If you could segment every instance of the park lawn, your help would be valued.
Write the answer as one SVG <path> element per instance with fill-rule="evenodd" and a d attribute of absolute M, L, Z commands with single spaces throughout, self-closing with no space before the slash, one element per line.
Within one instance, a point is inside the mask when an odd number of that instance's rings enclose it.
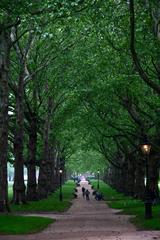
<path fill-rule="evenodd" d="M 141 229 L 154 230 L 160 230 L 160 223 L 159 225 L 160 219 L 160 205 L 155 205 L 152 207 L 153 215 L 153 219 L 145 219 L 145 213 L 144 202 L 140 200 L 135 199 L 131 197 L 125 196 L 121 193 L 120 193 L 113 189 L 102 181 L 100 181 L 100 186 L 99 191 L 102 192 L 107 203 L 111 208 L 118 209 L 122 210 L 121 213 L 133 216 L 131 219 L 131 223 L 132 221 L 137 227 Z M 91 182 L 94 187 L 94 189 L 96 189 L 97 183 L 96 179 L 91 181 Z"/>
<path fill-rule="evenodd" d="M 73 197 L 73 192 L 75 187 L 75 183 L 72 181 L 67 181 L 62 187 L 63 196 L 63 200 L 61 203 L 59 200 L 59 190 L 58 190 L 47 198 L 43 200 L 30 202 L 24 205 L 11 205 L 11 209 L 13 213 L 16 212 L 48 212 L 52 211 L 57 212 L 61 212 L 65 210 L 71 205 L 71 201 Z M 26 234 L 39 232 L 55 221 L 54 219 L 43 217 L 22 216 L 18 216 L 13 214 L 4 214 L 0 215 L 0 223 L 4 223 L 0 225 L 0 234 Z M 9 186 L 9 194 L 11 200 L 12 194 L 12 188 L 13 187 Z"/>
<path fill-rule="evenodd" d="M 118 192 L 102 181 L 100 179 L 99 184 L 99 191 L 103 193 L 105 200 L 109 201 L 110 200 L 118 200 L 123 199 L 126 197 L 123 194 Z M 95 190 L 96 188 L 97 190 L 97 180 L 91 180 L 91 183 Z"/>
<path fill-rule="evenodd" d="M 26 203 L 28 204 L 20 205 L 11 205 L 11 207 L 12 211 L 28 212 L 51 212 L 49 211 L 56 212 L 60 212 L 64 211 L 69 208 L 71 204 L 71 200 L 73 199 L 73 194 L 75 186 L 75 184 L 73 181 L 69 180 L 62 186 L 63 199 L 64 200 L 60 202 L 59 199 L 59 190 L 58 190 L 52 194 L 46 199 L 41 200 L 37 201 L 33 201 Z"/>
<path fill-rule="evenodd" d="M 54 222 L 54 220 L 49 218 L 43 217 L 30 217 L 11 215 L 7 214 L 9 215 L 0 215 L 0 234 L 26 234 L 35 233 L 40 231 L 47 227 L 50 224 Z"/>
<path fill-rule="evenodd" d="M 10 201 L 12 199 L 13 191 L 13 183 L 9 183 L 8 188 L 8 195 Z"/>

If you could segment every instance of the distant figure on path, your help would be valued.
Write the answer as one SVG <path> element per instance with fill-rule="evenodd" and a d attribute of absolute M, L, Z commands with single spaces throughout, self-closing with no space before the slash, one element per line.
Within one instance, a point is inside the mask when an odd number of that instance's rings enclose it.
<path fill-rule="evenodd" d="M 86 200 L 90 200 L 90 199 L 89 197 L 90 193 L 88 189 L 85 191 L 86 199 Z"/>
<path fill-rule="evenodd" d="M 85 189 L 86 188 L 82 187 L 82 195 L 84 199 L 85 193 Z"/>
<path fill-rule="evenodd" d="M 96 200 L 98 201 L 103 200 L 103 196 L 102 193 L 98 192 L 96 192 L 95 197 Z"/>
<path fill-rule="evenodd" d="M 78 182 L 76 182 L 76 186 L 79 187 L 80 187 L 80 183 Z"/>
<path fill-rule="evenodd" d="M 96 195 L 97 191 L 95 190 L 93 190 L 92 195 Z"/>

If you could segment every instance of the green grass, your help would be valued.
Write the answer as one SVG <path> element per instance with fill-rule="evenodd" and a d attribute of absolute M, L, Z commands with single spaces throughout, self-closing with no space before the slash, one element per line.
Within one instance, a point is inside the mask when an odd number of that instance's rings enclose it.
<path fill-rule="evenodd" d="M 47 227 L 50 224 L 54 222 L 54 220 L 49 218 L 39 217 L 30 217 L 11 215 L 0 215 L 0 234 L 24 234 L 35 233 L 40 231 Z"/>
<path fill-rule="evenodd" d="M 31 201 L 24 205 L 11 205 L 11 209 L 14 211 L 29 212 L 51 212 L 49 211 L 56 212 L 60 212 L 64 211 L 70 207 L 72 198 L 73 198 L 73 190 L 75 187 L 75 183 L 72 181 L 67 181 L 62 187 L 63 199 L 64 200 L 60 202 L 59 199 L 59 190 L 52 194 L 46 199 L 45 199 L 38 201 Z"/>
<path fill-rule="evenodd" d="M 8 187 L 8 196 L 10 200 L 11 200 L 13 193 L 13 184 L 10 183 Z"/>
<path fill-rule="evenodd" d="M 122 210 L 122 214 L 133 215 L 132 219 L 131 217 L 131 222 L 133 222 L 137 227 L 141 229 L 152 230 L 160 230 L 160 205 L 156 205 L 152 207 L 153 213 L 153 219 L 145 219 L 145 211 L 144 204 L 142 201 L 135 199 L 131 197 L 125 196 L 121 193 L 120 193 L 113 189 L 102 181 L 100 181 L 100 187 L 99 191 L 103 193 L 105 199 L 110 207 L 116 209 L 120 209 Z M 97 181 L 93 180 L 91 182 L 95 189 L 97 185 Z"/>
<path fill-rule="evenodd" d="M 62 187 L 63 196 L 63 200 L 61 203 L 59 200 L 59 190 L 58 190 L 47 198 L 43 200 L 30 202 L 24 205 L 11 205 L 11 209 L 13 213 L 16 212 L 61 212 L 65 210 L 71 205 L 71 201 L 73 197 L 73 190 L 75 187 L 75 183 L 72 181 L 67 181 Z M 1 215 L 0 216 L 0 234 L 23 234 L 34 233 L 40 231 L 46 227 L 51 223 L 55 221 L 54 220 L 49 218 L 40 217 L 20 216 L 8 214 L 8 215 L 3 214 Z M 12 188 L 13 187 L 9 186 L 9 194 L 11 200 L 12 194 Z"/>
<path fill-rule="evenodd" d="M 100 179 L 99 184 L 99 191 L 103 193 L 104 196 L 107 201 L 110 200 L 117 200 L 124 199 L 124 195 L 122 193 L 118 193 L 117 191 L 110 187 L 102 181 Z M 95 190 L 97 187 L 97 180 L 91 180 L 91 183 L 94 187 Z"/>

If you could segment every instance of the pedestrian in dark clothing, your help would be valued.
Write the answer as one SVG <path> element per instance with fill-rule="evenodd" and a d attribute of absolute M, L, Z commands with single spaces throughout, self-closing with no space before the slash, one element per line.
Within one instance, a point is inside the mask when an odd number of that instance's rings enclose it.
<path fill-rule="evenodd" d="M 104 200 L 102 193 L 98 192 L 96 192 L 95 198 L 97 201 Z"/>
<path fill-rule="evenodd" d="M 80 185 L 77 181 L 76 183 L 76 186 L 79 187 L 80 187 Z"/>
<path fill-rule="evenodd" d="M 90 193 L 88 189 L 85 191 L 86 199 L 86 200 L 90 200 L 90 199 L 89 197 Z"/>
<path fill-rule="evenodd" d="M 82 187 L 82 195 L 84 198 L 85 194 L 85 189 L 86 188 Z"/>
<path fill-rule="evenodd" d="M 96 195 L 97 191 L 95 189 L 92 193 L 93 196 Z"/>

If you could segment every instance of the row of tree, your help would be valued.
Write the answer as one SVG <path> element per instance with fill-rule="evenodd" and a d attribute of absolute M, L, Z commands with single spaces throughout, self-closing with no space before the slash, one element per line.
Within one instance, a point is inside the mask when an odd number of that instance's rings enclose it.
<path fill-rule="evenodd" d="M 141 153 L 140 146 L 147 138 L 151 145 L 151 150 L 149 158 L 149 179 L 150 189 L 156 192 L 158 197 L 159 166 L 160 167 L 159 155 L 160 150 L 159 125 L 160 104 L 159 97 L 159 17 L 159 6 L 158 1 L 135 1 L 131 0 L 126 3 L 118 2 L 114 1 L 105 3 L 100 3 L 100 7 L 88 14 L 88 36 L 86 36 L 85 43 L 79 48 L 80 56 L 77 56 L 77 49 L 73 50 L 74 57 L 75 61 L 73 65 L 73 69 L 77 69 L 79 74 L 78 92 L 74 93 L 77 104 L 74 108 L 78 115 L 70 118 L 72 129 L 74 125 L 81 133 L 81 148 L 87 153 L 90 148 L 95 156 L 95 151 L 101 153 L 106 167 L 100 164 L 101 171 L 103 170 L 106 181 L 118 190 L 126 194 L 140 198 L 144 197 L 146 171 L 145 164 L 145 156 Z M 79 150 L 70 159 L 79 158 Z M 93 165 L 92 158 L 89 165 Z"/>
<path fill-rule="evenodd" d="M 69 31 L 68 23 L 70 19 L 74 18 L 74 14 L 80 12 L 84 9 L 93 4 L 94 0 L 83 4 L 80 0 L 72 1 L 48 1 L 38 2 L 25 0 L 27 1 L 18 1 L 15 5 L 15 1 L 1 1 L 0 6 L 0 210 L 9 209 L 8 198 L 7 163 L 9 161 L 14 165 L 13 203 L 24 203 L 28 200 L 35 200 L 45 198 L 58 187 L 59 169 L 62 168 L 65 176 L 64 164 L 65 166 L 64 145 L 56 138 L 55 131 L 55 115 L 61 105 L 65 102 L 67 90 L 64 76 L 66 69 L 66 61 L 65 54 L 73 47 L 76 36 L 73 39 Z M 27 190 L 24 181 L 24 164 L 27 168 L 28 172 Z M 38 184 L 36 178 L 36 166 L 39 166 L 39 173 Z M 66 18 L 66 24 L 63 23 Z"/>
<path fill-rule="evenodd" d="M 58 169 L 66 164 L 67 168 L 71 171 L 88 171 L 95 172 L 99 168 L 104 174 L 108 182 L 122 192 L 142 198 L 144 186 L 145 169 L 143 157 L 139 150 L 139 145 L 146 136 L 152 145 L 150 157 L 150 186 L 154 185 L 158 192 L 159 166 L 159 122 L 160 108 L 159 95 L 160 91 L 159 82 L 159 9 L 158 0 L 151 1 L 131 0 L 126 2 L 116 1 L 83 1 L 79 0 L 69 1 L 44 1 L 40 3 L 26 0 L 27 1 L 19 1 L 15 7 L 14 1 L 9 3 L 3 0 L 0 6 L 1 10 L 0 17 L 0 151 L 0 207 L 1 211 L 8 207 L 7 161 L 11 162 L 15 167 L 13 191 L 13 202 L 18 203 L 36 199 L 44 198 L 57 187 Z M 27 191 L 24 182 L 23 170 L 25 164 L 28 170 Z M 36 177 L 36 165 L 40 168 L 39 179 L 37 184 Z"/>

